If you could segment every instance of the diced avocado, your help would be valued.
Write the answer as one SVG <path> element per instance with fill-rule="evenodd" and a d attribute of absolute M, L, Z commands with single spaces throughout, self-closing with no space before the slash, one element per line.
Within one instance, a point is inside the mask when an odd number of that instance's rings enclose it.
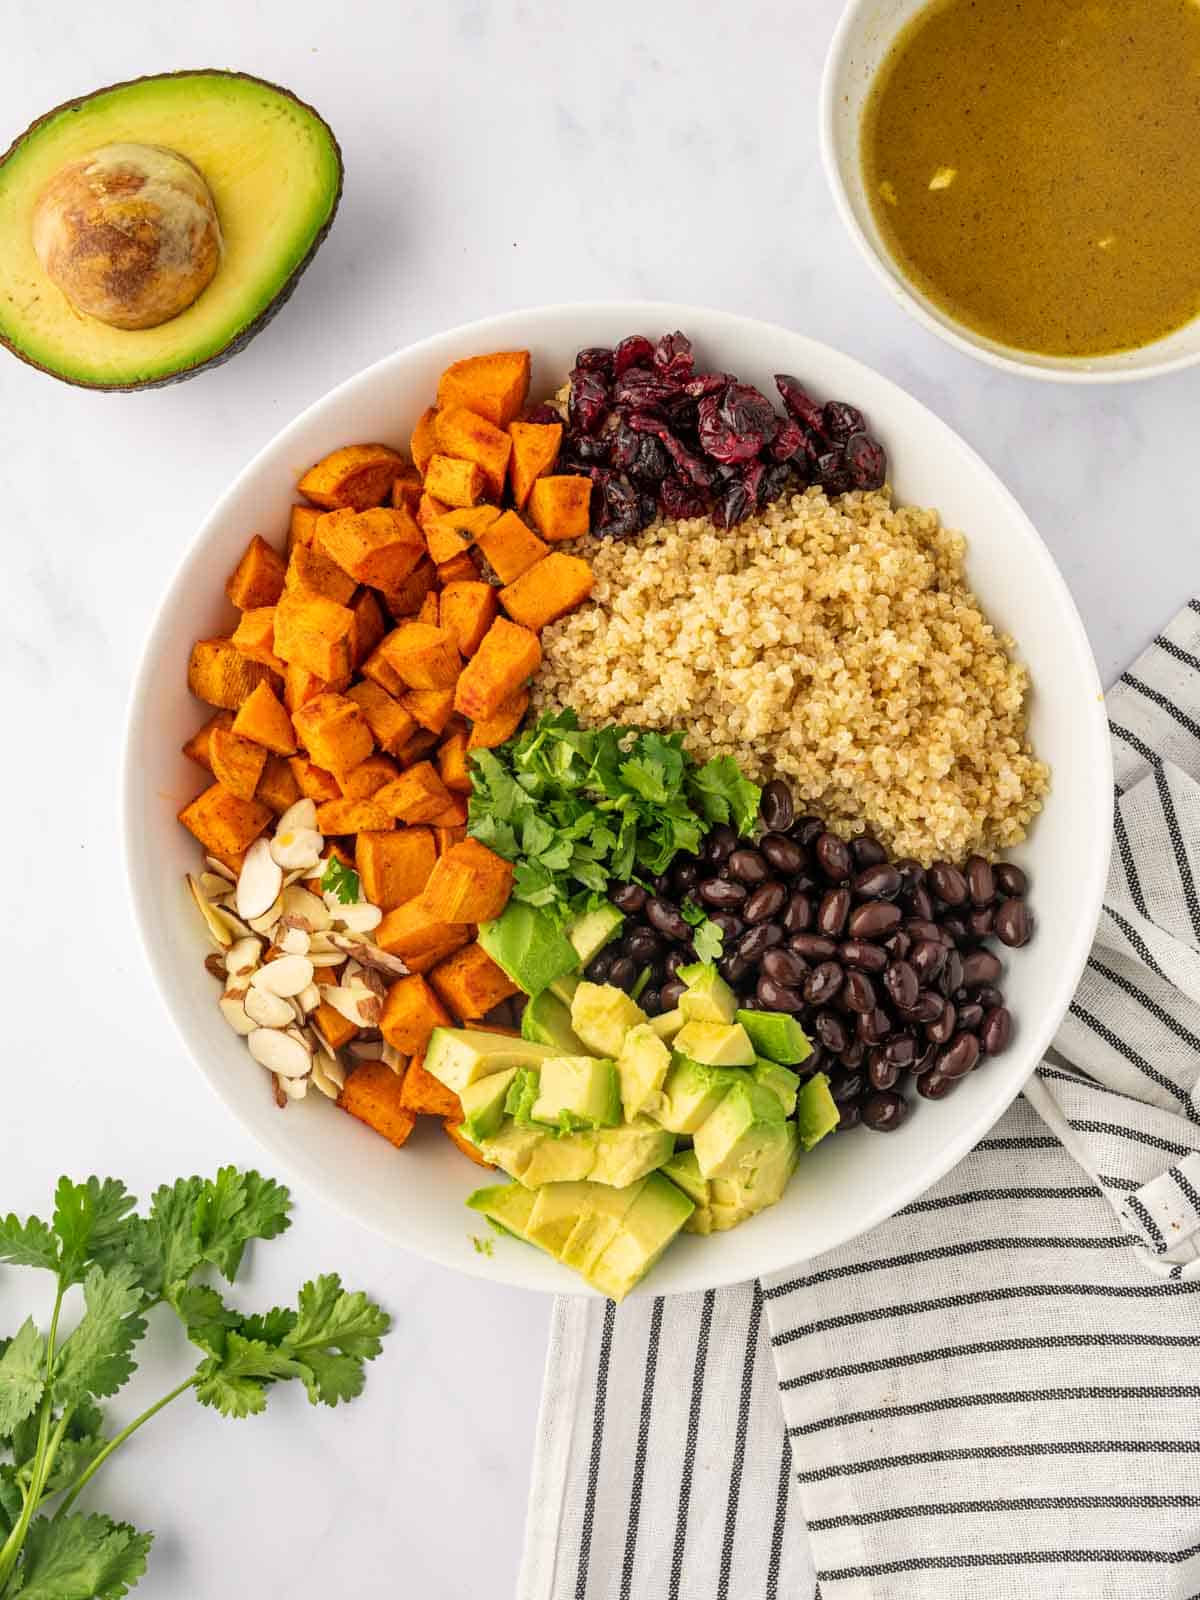
<path fill-rule="evenodd" d="M 700 1172 L 708 1179 L 742 1177 L 761 1165 L 764 1152 L 781 1139 L 786 1125 L 781 1105 L 775 1094 L 747 1078 L 729 1089 L 721 1102 L 695 1132 L 694 1147 Z"/>
<path fill-rule="evenodd" d="M 673 1040 L 683 1026 L 685 1021 L 682 1011 L 678 1007 L 650 1019 L 650 1025 L 657 1036 L 667 1042 Z"/>
<path fill-rule="evenodd" d="M 709 1183 L 700 1172 L 694 1149 L 686 1149 L 676 1153 L 660 1170 L 674 1182 L 699 1206 L 706 1204 L 709 1196 Z"/>
<path fill-rule="evenodd" d="M 594 1144 L 594 1162 L 589 1176 L 594 1182 L 620 1188 L 629 1186 L 664 1164 L 674 1154 L 675 1136 L 647 1118 L 637 1118 L 631 1122 L 612 1128 L 598 1130 L 592 1137 Z"/>
<path fill-rule="evenodd" d="M 477 1143 L 495 1133 L 499 1128 L 505 1112 L 506 1097 L 517 1072 L 518 1068 L 508 1068 L 501 1072 L 495 1073 L 466 1086 L 459 1095 L 464 1113 L 462 1126 L 468 1138 Z"/>
<path fill-rule="evenodd" d="M 583 1046 L 571 1027 L 569 1006 L 557 997 L 551 989 L 545 989 L 528 1001 L 523 1012 L 521 1026 L 522 1037 L 530 1041 L 549 1046 L 566 1054 L 584 1054 Z"/>
<path fill-rule="evenodd" d="M 580 980 L 577 975 L 568 974 L 554 980 L 548 987 L 548 992 L 563 1003 L 569 1011 L 571 1003 Z"/>
<path fill-rule="evenodd" d="M 735 1020 L 744 1027 L 758 1055 L 787 1066 L 800 1065 L 812 1052 L 812 1045 L 794 1017 L 784 1014 L 745 1009 L 738 1009 Z"/>
<path fill-rule="evenodd" d="M 497 1230 L 532 1243 L 527 1230 L 536 1196 L 516 1182 L 479 1188 L 466 1199 L 467 1206 L 483 1215 Z"/>
<path fill-rule="evenodd" d="M 434 1029 L 427 1048 L 424 1064 L 427 1070 L 447 1087 L 460 1095 L 464 1088 L 484 1077 L 511 1067 L 537 1064 L 558 1052 L 549 1047 L 480 1029 L 457 1029 L 440 1027 Z"/>
<path fill-rule="evenodd" d="M 587 1274 L 587 1281 L 615 1301 L 621 1300 L 649 1270 L 683 1227 L 693 1210 L 693 1203 L 677 1186 L 655 1172 L 623 1218 L 616 1234 Z"/>
<path fill-rule="evenodd" d="M 796 1122 L 801 1144 L 805 1151 L 810 1150 L 839 1124 L 840 1114 L 830 1092 L 827 1077 L 822 1073 L 816 1073 L 799 1089 L 796 1107 Z"/>
<path fill-rule="evenodd" d="M 521 1127 L 532 1126 L 532 1110 L 540 1091 L 540 1069 L 524 1067 L 516 1069 L 505 1098 L 503 1109 L 505 1114 L 510 1117 Z"/>
<path fill-rule="evenodd" d="M 536 1152 L 542 1144 L 555 1142 L 546 1130 L 531 1125 L 522 1127 L 507 1117 L 495 1134 L 477 1142 L 480 1152 L 489 1163 L 521 1182 Z"/>
<path fill-rule="evenodd" d="M 645 1015 L 623 990 L 613 986 L 580 981 L 571 1003 L 571 1025 L 587 1050 L 614 1059 L 619 1055 L 626 1031 L 648 1020 Z"/>
<path fill-rule="evenodd" d="M 586 1206 L 591 1187 L 586 1181 L 549 1183 L 532 1193 L 533 1202 L 528 1225 L 528 1235 L 530 1240 L 560 1259 L 562 1251 Z"/>
<path fill-rule="evenodd" d="M 799 1139 L 794 1123 L 783 1124 L 782 1137 L 765 1149 L 759 1166 L 735 1178 L 704 1180 L 694 1150 L 679 1154 L 662 1170 L 695 1201 L 696 1209 L 685 1226 L 687 1231 L 702 1234 L 729 1230 L 778 1201 L 795 1169 L 800 1151 Z"/>
<path fill-rule="evenodd" d="M 624 923 L 624 915 L 613 904 L 607 903 L 577 919 L 566 928 L 566 936 L 575 950 L 581 967 L 585 967 L 599 951 L 614 939 Z"/>
<path fill-rule="evenodd" d="M 610 1059 L 600 1059 L 585 1055 L 555 1056 L 541 1066 L 539 1094 L 530 1111 L 533 1120 L 558 1127 L 563 1131 L 614 1126 L 621 1121 L 620 1083 L 615 1063 Z"/>
<path fill-rule="evenodd" d="M 779 1099 L 785 1116 L 791 1117 L 795 1111 L 800 1080 L 797 1074 L 772 1060 L 758 1058 L 750 1070 L 750 1076 L 759 1085 L 772 1091 Z"/>
<path fill-rule="evenodd" d="M 652 1112 L 661 1101 L 661 1087 L 671 1064 L 671 1052 L 654 1030 L 652 1022 L 635 1026 L 626 1033 L 617 1062 L 621 1099 L 626 1118 L 631 1120 L 642 1112 Z"/>
<path fill-rule="evenodd" d="M 687 985 L 678 1005 L 686 1022 L 697 1021 L 729 1025 L 734 1022 L 737 1005 L 735 993 L 719 974 L 715 965 L 710 963 L 696 963 L 680 968 L 675 976 Z"/>
<path fill-rule="evenodd" d="M 577 970 L 580 964 L 578 955 L 566 936 L 545 913 L 520 901 L 511 900 L 499 917 L 479 925 L 478 942 L 485 951 L 527 995 L 536 995 L 556 980 Z"/>
<path fill-rule="evenodd" d="M 647 1178 L 625 1188 L 618 1188 L 592 1183 L 587 1184 L 585 1203 L 560 1254 L 561 1262 L 586 1276 L 616 1236 L 624 1219 L 644 1189 Z"/>
<path fill-rule="evenodd" d="M 730 1088 L 744 1075 L 729 1069 L 713 1068 L 687 1058 L 675 1057 L 662 1085 L 662 1102 L 653 1113 L 654 1119 L 663 1127 L 676 1134 L 693 1134 L 713 1111 Z"/>
<path fill-rule="evenodd" d="M 739 1024 L 688 1021 L 675 1037 L 673 1044 L 677 1052 L 703 1064 L 718 1066 L 751 1066 L 755 1059 L 754 1049 L 746 1032 Z"/>

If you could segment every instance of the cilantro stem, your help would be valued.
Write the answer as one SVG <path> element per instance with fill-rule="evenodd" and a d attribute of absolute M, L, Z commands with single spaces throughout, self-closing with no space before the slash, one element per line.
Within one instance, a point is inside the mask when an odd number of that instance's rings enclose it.
<path fill-rule="evenodd" d="M 55 1300 L 46 1345 L 44 1392 L 41 1405 L 37 1446 L 31 1480 L 25 1492 L 21 1514 L 0 1551 L 0 1591 L 5 1588 L 20 1555 L 30 1523 L 42 1497 L 43 1488 L 70 1414 L 69 1410 L 65 1411 L 56 1430 L 52 1453 L 49 1448 L 52 1410 L 51 1378 L 55 1361 L 57 1330 L 66 1287 L 60 1276 L 57 1282 Z"/>
<path fill-rule="evenodd" d="M 149 1407 L 122 1430 L 96 1456 L 70 1487 L 66 1495 L 55 1512 L 56 1519 L 68 1511 L 90 1479 L 109 1457 L 141 1427 L 169 1404 L 197 1383 L 197 1375 L 193 1374 Z"/>

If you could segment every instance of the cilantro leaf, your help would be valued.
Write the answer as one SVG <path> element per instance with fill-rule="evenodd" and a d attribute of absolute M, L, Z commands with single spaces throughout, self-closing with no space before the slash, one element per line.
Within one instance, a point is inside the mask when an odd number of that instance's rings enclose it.
<path fill-rule="evenodd" d="M 353 869 L 345 866 L 336 856 L 330 856 L 320 881 L 320 887 L 323 893 L 333 893 L 341 904 L 355 904 L 362 898 L 359 874 Z"/>
<path fill-rule="evenodd" d="M 241 1328 L 245 1319 L 238 1313 L 226 1307 L 217 1291 L 206 1285 L 196 1284 L 177 1285 L 170 1297 L 172 1306 L 183 1323 L 189 1340 L 210 1355 L 220 1358 L 224 1354 L 227 1330 Z"/>
<path fill-rule="evenodd" d="M 754 828 L 762 790 L 743 776 L 734 759 L 728 755 L 712 759 L 693 773 L 689 781 L 689 796 L 698 806 L 710 823 L 731 823 L 739 834 L 749 834 Z"/>
<path fill-rule="evenodd" d="M 380 1354 L 382 1336 L 389 1330 L 390 1317 L 362 1293 L 344 1291 L 338 1274 L 325 1274 L 301 1287 L 297 1322 L 284 1339 L 282 1347 L 310 1371 L 304 1382 L 311 1402 L 335 1405 L 341 1400 L 351 1400 L 361 1391 L 364 1381 L 363 1362 Z"/>
<path fill-rule="evenodd" d="M 58 1518 L 38 1517 L 30 1524 L 18 1573 L 23 1580 L 17 1591 L 23 1600 L 121 1600 L 144 1574 L 152 1537 L 100 1515 L 85 1516 L 78 1514 Z"/>
<path fill-rule="evenodd" d="M 0 1439 L 13 1434 L 18 1425 L 33 1414 L 37 1408 L 44 1389 L 46 1351 L 45 1341 L 30 1317 L 28 1317 L 0 1357 Z"/>
<path fill-rule="evenodd" d="M 231 1283 L 235 1279 L 246 1243 L 254 1239 L 270 1240 L 289 1227 L 290 1194 L 286 1188 L 252 1170 L 240 1174 L 233 1166 L 219 1170 L 216 1180 L 205 1185 L 197 1202 L 195 1228 L 203 1259 L 215 1265 Z"/>
<path fill-rule="evenodd" d="M 45 1486 L 45 1494 L 52 1494 L 69 1487 L 75 1480 L 95 1459 L 110 1441 L 99 1433 L 86 1433 L 76 1437 L 67 1436 L 60 1442 L 57 1455 Z"/>
<path fill-rule="evenodd" d="M 308 1376 L 303 1367 L 282 1348 L 231 1331 L 227 1336 L 223 1356 L 211 1357 L 197 1369 L 196 1397 L 202 1404 L 213 1407 L 226 1417 L 241 1418 L 260 1413 L 266 1407 L 266 1386 L 276 1380 L 300 1377 L 308 1383 Z"/>
<path fill-rule="evenodd" d="M 698 960 L 705 963 L 714 963 L 721 958 L 724 936 L 723 930 L 710 919 L 706 918 L 697 926 L 693 940 Z"/>
<path fill-rule="evenodd" d="M 274 1346 L 280 1345 L 295 1325 L 297 1318 L 296 1312 L 286 1307 L 274 1307 L 264 1313 L 248 1316 L 242 1320 L 241 1331 L 246 1338 L 255 1339 Z"/>
<path fill-rule="evenodd" d="M 0 1261 L 16 1266 L 35 1267 L 57 1272 L 59 1260 L 59 1248 L 50 1226 L 32 1215 L 22 1224 L 14 1213 L 0 1219 Z"/>
<path fill-rule="evenodd" d="M 194 1176 L 178 1179 L 173 1185 L 160 1187 L 152 1197 L 150 1218 L 131 1219 L 125 1259 L 136 1266 L 148 1297 L 155 1300 L 174 1284 L 185 1281 L 201 1262 L 201 1249 L 194 1230 L 196 1206 L 204 1188 L 204 1179 Z"/>
<path fill-rule="evenodd" d="M 83 1263 L 93 1259 L 109 1264 L 122 1250 L 129 1232 L 128 1216 L 137 1201 L 119 1180 L 90 1177 L 83 1183 L 74 1183 L 65 1176 L 60 1178 L 56 1189 L 53 1227 L 61 1243 L 60 1273 L 65 1284 L 77 1281 Z"/>
<path fill-rule="evenodd" d="M 128 1264 L 106 1269 L 93 1265 L 84 1276 L 85 1315 L 56 1356 L 52 1381 L 54 1403 L 68 1406 L 86 1395 L 101 1397 L 113 1394 L 130 1378 L 136 1364 L 130 1353 L 147 1328 L 139 1312 L 144 1300 L 137 1270 Z"/>
<path fill-rule="evenodd" d="M 15 1466 L 0 1463 L 0 1539 L 6 1540 L 9 1534 L 20 1518 L 23 1508 L 23 1493 L 17 1481 L 17 1470 Z"/>

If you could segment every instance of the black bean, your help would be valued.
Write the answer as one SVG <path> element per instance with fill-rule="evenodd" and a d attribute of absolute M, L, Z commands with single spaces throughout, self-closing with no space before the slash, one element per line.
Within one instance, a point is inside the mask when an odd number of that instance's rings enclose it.
<path fill-rule="evenodd" d="M 887 861 L 887 851 L 873 835 L 865 833 L 850 840 L 850 847 L 856 867 L 862 869 Z"/>
<path fill-rule="evenodd" d="M 920 1049 L 912 1064 L 911 1071 L 915 1077 L 929 1071 L 933 1067 L 938 1047 L 926 1041 L 924 1047 Z"/>
<path fill-rule="evenodd" d="M 621 989 L 628 991 L 636 981 L 639 969 L 634 960 L 628 956 L 620 956 L 613 963 L 609 970 L 607 982 Z"/>
<path fill-rule="evenodd" d="M 925 868 L 914 857 L 899 857 L 892 863 L 901 876 L 902 880 L 902 894 L 909 895 L 925 880 Z"/>
<path fill-rule="evenodd" d="M 813 1030 L 820 1041 L 832 1052 L 837 1053 L 845 1049 L 850 1040 L 845 1021 L 833 1010 L 827 1008 L 817 1011 L 813 1019 Z"/>
<path fill-rule="evenodd" d="M 950 914 L 942 917 L 940 926 L 944 939 L 949 939 L 954 945 L 961 946 L 970 940 L 970 932 L 965 916 Z"/>
<path fill-rule="evenodd" d="M 851 877 L 852 860 L 849 848 L 844 841 L 834 834 L 825 830 L 815 839 L 814 852 L 818 866 L 828 880 L 834 883 L 845 882 Z"/>
<path fill-rule="evenodd" d="M 861 1015 L 858 1019 L 858 1036 L 869 1045 L 881 1044 L 891 1030 L 891 1021 L 886 1012 L 879 1006 L 872 1011 Z"/>
<path fill-rule="evenodd" d="M 804 1005 L 803 995 L 799 989 L 779 983 L 764 974 L 759 977 L 755 992 L 757 1002 L 763 1009 L 793 1013 L 800 1011 Z"/>
<path fill-rule="evenodd" d="M 994 872 L 996 890 L 1002 896 L 1008 898 L 1022 898 L 1026 895 L 1028 886 L 1026 874 L 1021 868 L 1012 863 L 1003 862 L 995 865 Z"/>
<path fill-rule="evenodd" d="M 964 967 L 963 961 L 957 950 L 952 949 L 947 952 L 946 960 L 937 983 L 938 990 L 945 996 L 949 997 L 962 987 Z"/>
<path fill-rule="evenodd" d="M 673 864 L 670 875 L 673 892 L 681 898 L 690 893 L 695 887 L 701 875 L 701 865 L 696 859 L 686 859 Z"/>
<path fill-rule="evenodd" d="M 838 1132 L 847 1131 L 859 1125 L 861 1121 L 861 1109 L 857 1100 L 849 1100 L 839 1106 L 839 1120 L 834 1131 Z"/>
<path fill-rule="evenodd" d="M 929 1041 L 937 1045 L 944 1045 L 954 1036 L 957 1020 L 957 1008 L 953 1001 L 946 999 L 940 1015 L 926 1024 L 926 1036 Z"/>
<path fill-rule="evenodd" d="M 901 1068 L 896 1064 L 888 1060 L 884 1053 L 883 1047 L 877 1046 L 870 1051 L 868 1062 L 868 1077 L 871 1084 L 875 1089 L 890 1089 L 899 1079 Z"/>
<path fill-rule="evenodd" d="M 770 874 L 766 858 L 756 849 L 739 848 L 730 855 L 725 865 L 725 872 L 734 879 L 749 886 L 756 886 L 766 881 Z"/>
<path fill-rule="evenodd" d="M 886 952 L 880 946 L 861 940 L 847 940 L 840 946 L 839 956 L 843 963 L 869 973 L 881 973 L 886 966 L 888 959 Z"/>
<path fill-rule="evenodd" d="M 587 966 L 586 975 L 589 981 L 599 984 L 603 984 L 607 982 L 614 963 L 618 958 L 618 952 L 611 948 L 600 951 Z"/>
<path fill-rule="evenodd" d="M 843 1067 L 851 1071 L 857 1071 L 864 1063 L 867 1053 L 867 1046 L 855 1036 L 837 1058 Z"/>
<path fill-rule="evenodd" d="M 674 978 L 680 967 L 689 964 L 687 953 L 683 950 L 677 947 L 669 951 L 666 955 L 663 962 L 663 968 L 665 975 L 669 978 Z"/>
<path fill-rule="evenodd" d="M 686 985 L 680 980 L 676 978 L 671 978 L 662 985 L 660 993 L 663 1010 L 668 1011 L 674 1010 L 678 1006 L 680 998 L 686 989 Z"/>
<path fill-rule="evenodd" d="M 893 1131 L 903 1123 L 908 1113 L 908 1105 L 903 1096 L 891 1089 L 878 1089 L 862 1102 L 861 1113 L 863 1124 L 874 1131 L 885 1132 Z"/>
<path fill-rule="evenodd" d="M 977 1032 L 982 1022 L 984 1013 L 982 1007 L 974 1002 L 968 1002 L 959 1006 L 956 1024 L 956 1032 Z"/>
<path fill-rule="evenodd" d="M 851 904 L 851 894 L 849 888 L 843 885 L 828 891 L 822 898 L 817 910 L 816 923 L 818 931 L 827 937 L 839 939 L 844 928 Z"/>
<path fill-rule="evenodd" d="M 913 1065 L 917 1059 L 918 1049 L 916 1038 L 911 1034 L 899 1034 L 891 1037 L 882 1048 L 888 1061 L 902 1069 Z"/>
<path fill-rule="evenodd" d="M 969 989 L 994 984 L 1002 972 L 1002 964 L 990 950 L 978 949 L 967 954 L 962 963 L 963 969 L 962 984 Z"/>
<path fill-rule="evenodd" d="M 1009 898 L 1002 901 L 995 911 L 994 925 L 995 935 L 1006 947 L 1017 948 L 1027 943 L 1032 936 L 1033 920 L 1024 899 Z"/>
<path fill-rule="evenodd" d="M 945 962 L 946 954 L 945 948 L 939 940 L 921 939 L 914 944 L 910 952 L 909 961 L 921 985 L 929 982 L 937 976 Z"/>
<path fill-rule="evenodd" d="M 861 971 L 853 969 L 846 974 L 844 992 L 845 1001 L 849 1010 L 857 1014 L 864 1014 L 873 1011 L 877 1004 L 877 993 L 871 978 Z"/>
<path fill-rule="evenodd" d="M 807 932 L 798 932 L 789 939 L 789 947 L 808 961 L 820 961 L 834 958 L 839 950 L 835 941 L 819 934 Z"/>
<path fill-rule="evenodd" d="M 748 928 L 737 941 L 736 952 L 741 958 L 751 963 L 755 963 L 768 951 L 781 944 L 784 936 L 781 927 L 776 923 L 761 923 Z"/>
<path fill-rule="evenodd" d="M 878 899 L 864 902 L 854 908 L 850 915 L 848 927 L 851 938 L 858 939 L 880 939 L 899 926 L 902 916 L 901 909 L 890 901 Z"/>
<path fill-rule="evenodd" d="M 805 853 L 798 843 L 782 832 L 768 832 L 760 839 L 758 847 L 763 856 L 773 869 L 789 877 L 796 875 L 806 863 Z"/>
<path fill-rule="evenodd" d="M 634 930 L 625 942 L 625 952 L 642 966 L 652 963 L 663 956 L 663 941 L 660 935 L 651 928 L 642 926 Z"/>
<path fill-rule="evenodd" d="M 638 1004 L 647 1016 L 656 1016 L 662 1012 L 661 994 L 658 988 L 651 986 L 645 989 L 639 999 Z"/>
<path fill-rule="evenodd" d="M 986 1010 L 1004 1006 L 1005 1002 L 1003 992 L 997 987 L 993 985 L 983 985 L 974 991 L 974 1000 Z"/>
<path fill-rule="evenodd" d="M 808 972 L 808 965 L 800 956 L 788 949 L 773 948 L 767 950 L 761 957 L 760 966 L 762 973 L 778 984 L 790 987 L 801 988 Z"/>
<path fill-rule="evenodd" d="M 974 1068 L 978 1061 L 980 1053 L 979 1040 L 973 1033 L 960 1033 L 941 1051 L 936 1059 L 935 1071 L 948 1078 L 958 1078 L 964 1076 Z"/>
<path fill-rule="evenodd" d="M 917 885 L 907 897 L 909 907 L 914 916 L 926 919 L 932 919 L 934 912 L 933 900 L 925 885 L 922 883 Z"/>
<path fill-rule="evenodd" d="M 907 919 L 902 925 L 915 941 L 935 941 L 941 943 L 941 931 L 937 923 L 930 919 L 913 916 Z"/>
<path fill-rule="evenodd" d="M 830 1002 L 842 987 L 844 975 L 843 970 L 835 961 L 827 961 L 819 964 L 808 973 L 803 984 L 804 999 L 811 1005 L 824 1005 Z"/>
<path fill-rule="evenodd" d="M 709 832 L 702 843 L 700 852 L 704 860 L 718 866 L 725 862 L 736 847 L 737 835 L 732 827 L 725 823 L 718 823 Z"/>
<path fill-rule="evenodd" d="M 938 1100 L 947 1097 L 956 1087 L 959 1080 L 946 1077 L 934 1068 L 917 1077 L 916 1086 L 918 1094 L 927 1099 Z"/>
<path fill-rule="evenodd" d="M 804 848 L 808 848 L 825 831 L 823 819 L 810 815 L 806 815 L 798 820 L 793 826 L 791 830 L 792 835 Z"/>
<path fill-rule="evenodd" d="M 721 976 L 727 983 L 736 988 L 747 978 L 752 970 L 752 963 L 739 953 L 735 953 L 721 959 L 718 963 L 718 970 Z"/>
<path fill-rule="evenodd" d="M 975 907 L 985 907 L 990 905 L 995 897 L 995 879 L 991 863 L 981 855 L 975 854 L 970 857 L 966 864 L 965 873 L 969 897 Z"/>
<path fill-rule="evenodd" d="M 962 905 L 968 898 L 967 880 L 958 868 L 945 861 L 935 861 L 928 871 L 927 881 L 932 893 L 948 905 L 957 906 Z"/>
<path fill-rule="evenodd" d="M 645 918 L 653 928 L 671 941 L 681 943 L 691 943 L 692 931 L 676 906 L 669 901 L 658 896 L 648 899 L 645 909 Z"/>
<path fill-rule="evenodd" d="M 885 862 L 881 862 L 866 867 L 859 871 L 852 880 L 853 892 L 857 898 L 865 900 L 877 899 L 892 900 L 899 895 L 902 884 L 901 876 L 894 866 Z"/>
<path fill-rule="evenodd" d="M 745 922 L 734 913 L 727 911 L 715 910 L 709 913 L 709 921 L 719 928 L 727 942 L 739 938 L 745 929 Z"/>
<path fill-rule="evenodd" d="M 669 871 L 660 875 L 653 880 L 652 885 L 654 895 L 664 898 L 670 898 L 672 891 L 671 877 Z"/>
<path fill-rule="evenodd" d="M 981 1048 L 985 1054 L 992 1056 L 1002 1053 L 1011 1041 L 1012 1031 L 1012 1022 L 1011 1013 L 1001 1005 L 986 1011 L 979 1031 Z"/>
<path fill-rule="evenodd" d="M 911 935 L 901 928 L 884 941 L 884 947 L 892 960 L 903 960 L 907 958 L 912 948 L 913 942 Z"/>
<path fill-rule="evenodd" d="M 713 877 L 701 881 L 696 887 L 696 897 L 707 906 L 718 908 L 740 907 L 747 898 L 748 891 L 745 885 L 723 877 Z"/>
<path fill-rule="evenodd" d="M 616 907 L 627 915 L 638 915 L 644 910 L 648 897 L 647 891 L 640 885 L 633 883 L 626 883 L 618 886 L 611 891 L 609 898 Z"/>
<path fill-rule="evenodd" d="M 788 935 L 804 932 L 811 928 L 814 914 L 811 896 L 801 892 L 792 892 L 782 917 L 782 927 Z"/>
<path fill-rule="evenodd" d="M 990 937 L 993 931 L 994 919 L 994 911 L 992 907 L 973 908 L 967 918 L 967 925 L 970 935 L 977 939 L 984 939 Z"/>
<path fill-rule="evenodd" d="M 819 1071 L 825 1072 L 830 1070 L 832 1063 L 830 1055 L 819 1041 L 813 1041 L 811 1052 L 800 1070 L 804 1076 L 809 1076 Z"/>
<path fill-rule="evenodd" d="M 752 892 L 742 907 L 741 913 L 747 923 L 752 924 L 773 919 L 781 912 L 788 898 L 787 887 L 780 880 L 773 880 L 762 884 Z"/>
<path fill-rule="evenodd" d="M 911 963 L 902 959 L 891 961 L 883 975 L 883 983 L 889 995 L 898 1007 L 908 1010 L 915 1005 L 920 991 L 918 975 Z"/>
<path fill-rule="evenodd" d="M 785 832 L 794 824 L 794 807 L 790 787 L 781 779 L 770 780 L 763 788 L 759 810 L 764 825 L 767 829 Z"/>

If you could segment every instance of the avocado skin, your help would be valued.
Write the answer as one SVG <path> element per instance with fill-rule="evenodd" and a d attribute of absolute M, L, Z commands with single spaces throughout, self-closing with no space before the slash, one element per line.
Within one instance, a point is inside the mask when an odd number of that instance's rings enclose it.
<path fill-rule="evenodd" d="M 205 73 L 259 84 L 292 100 L 321 124 L 328 136 L 335 155 L 338 177 L 329 216 L 314 238 L 309 249 L 267 307 L 221 349 L 204 360 L 156 378 L 128 384 L 101 384 L 70 376 L 38 362 L 0 334 L 0 345 L 28 366 L 69 385 L 103 393 L 131 393 L 166 387 L 186 380 L 228 361 L 246 347 L 269 323 L 290 298 L 336 218 L 344 188 L 344 163 L 341 148 L 331 128 L 313 107 L 290 90 L 256 75 L 219 68 L 188 68 L 169 73 L 147 74 L 99 87 L 51 108 L 19 134 L 0 158 L 0 168 L 42 124 L 64 112 L 80 109 L 96 95 L 146 82 Z"/>

